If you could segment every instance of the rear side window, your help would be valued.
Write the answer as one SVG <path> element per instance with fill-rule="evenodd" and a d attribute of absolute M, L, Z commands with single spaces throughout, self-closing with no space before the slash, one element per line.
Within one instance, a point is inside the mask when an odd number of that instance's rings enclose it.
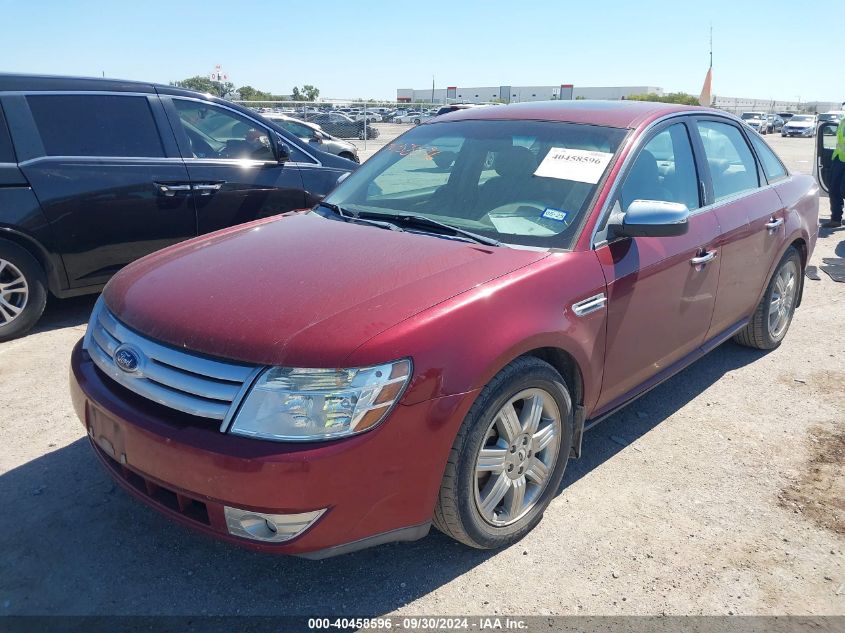
<path fill-rule="evenodd" d="M 0 106 L 0 163 L 12 163 L 16 162 L 15 155 L 5 118 L 3 113 L 2 106 Z"/>
<path fill-rule="evenodd" d="M 716 201 L 759 187 L 758 173 L 755 160 L 750 148 L 739 130 L 730 124 L 710 121 L 700 121 L 697 125 L 709 167 Z"/>
<path fill-rule="evenodd" d="M 752 135 L 750 137 L 761 163 L 767 179 L 770 183 L 783 178 L 787 176 L 787 171 L 781 162 L 775 154 L 764 141 L 756 136 Z"/>
<path fill-rule="evenodd" d="M 52 156 L 164 157 L 164 149 L 146 97 L 113 95 L 68 95 L 28 95 L 27 101 L 42 140 L 46 155 Z"/>

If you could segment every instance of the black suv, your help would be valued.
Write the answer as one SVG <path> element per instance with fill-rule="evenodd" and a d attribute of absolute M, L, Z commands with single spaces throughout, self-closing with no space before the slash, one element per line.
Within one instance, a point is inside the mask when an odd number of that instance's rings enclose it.
<path fill-rule="evenodd" d="M 315 205 L 356 163 L 315 149 L 251 110 L 211 96 L 167 86 L 115 80 L 0 74 L 0 341 L 21 334 L 34 325 L 44 310 L 48 290 L 58 298 L 97 292 L 116 271 L 137 258 L 184 239 L 258 218 Z"/>

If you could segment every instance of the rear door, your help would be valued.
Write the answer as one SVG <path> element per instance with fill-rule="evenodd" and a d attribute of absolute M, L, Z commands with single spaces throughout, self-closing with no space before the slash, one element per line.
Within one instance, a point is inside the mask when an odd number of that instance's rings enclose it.
<path fill-rule="evenodd" d="M 696 350 L 703 342 L 711 320 L 718 282 L 720 261 L 714 245 L 720 231 L 713 212 L 701 208 L 699 177 L 691 146 L 689 126 L 681 121 L 656 129 L 639 152 L 624 178 L 622 187 L 614 206 L 621 211 L 636 199 L 653 200 L 683 203 L 690 209 L 689 230 L 682 236 L 621 238 L 597 245 L 595 250 L 608 284 L 607 307 L 607 346 L 603 385 L 598 405 L 599 413 L 612 409 L 646 387 L 674 364 Z"/>
<path fill-rule="evenodd" d="M 175 132 L 186 165 L 196 207 L 198 233 L 202 234 L 238 224 L 304 207 L 305 196 L 298 164 L 305 156 L 298 148 L 290 147 L 293 154 L 289 162 L 280 163 L 276 160 L 273 146 L 279 136 L 262 123 L 228 107 L 199 99 L 174 96 L 162 96 L 162 100 Z"/>
<path fill-rule="evenodd" d="M 715 337 L 737 324 L 754 310 L 785 235 L 784 221 L 786 210 L 774 187 L 769 185 L 741 127 L 726 118 L 698 117 L 696 143 L 703 157 L 705 184 L 708 206 L 717 217 L 721 230 L 718 246 L 722 259 L 718 294 L 708 338 Z M 751 131 L 748 135 L 764 146 L 764 142 Z M 781 164 L 781 173 L 772 181 L 788 176 Z"/>
<path fill-rule="evenodd" d="M 838 124 L 833 122 L 824 122 L 819 124 L 816 134 L 815 147 L 815 175 L 820 186 L 824 191 L 829 193 L 830 173 L 833 153 L 836 147 Z"/>
<path fill-rule="evenodd" d="M 106 93 L 34 92 L 4 97 L 4 105 L 15 139 L 21 169 L 30 183 L 53 229 L 58 250 L 64 262 L 71 288 L 102 285 L 121 267 L 144 255 L 196 235 L 196 219 L 188 185 L 187 174 L 157 95 L 137 93 Z"/>

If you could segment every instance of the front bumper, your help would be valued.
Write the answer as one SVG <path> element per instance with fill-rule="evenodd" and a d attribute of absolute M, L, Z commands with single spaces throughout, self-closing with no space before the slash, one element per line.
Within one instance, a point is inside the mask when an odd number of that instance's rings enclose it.
<path fill-rule="evenodd" d="M 785 136 L 813 137 L 814 133 L 814 129 L 792 129 L 782 128 L 782 134 Z"/>
<path fill-rule="evenodd" d="M 476 393 L 447 396 L 408 406 L 399 405 L 382 425 L 364 434 L 330 442 L 299 444 L 267 442 L 220 433 L 215 424 L 194 423 L 174 412 L 172 419 L 162 407 L 133 394 L 102 375 L 82 348 L 80 340 L 72 352 L 70 383 L 73 405 L 90 438 L 95 453 L 115 480 L 140 500 L 177 521 L 221 539 L 264 551 L 321 558 L 389 541 L 418 539 L 427 534 L 448 453 L 458 428 Z M 280 543 L 267 543 L 231 535 L 227 527 L 224 508 L 228 506 L 262 513 L 294 514 L 326 509 L 313 525 L 294 539 Z"/>

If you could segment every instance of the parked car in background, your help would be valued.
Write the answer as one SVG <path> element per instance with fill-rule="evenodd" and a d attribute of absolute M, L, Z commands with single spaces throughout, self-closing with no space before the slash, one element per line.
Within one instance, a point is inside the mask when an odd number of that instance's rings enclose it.
<path fill-rule="evenodd" d="M 815 115 L 808 115 L 802 114 L 800 115 L 795 115 L 782 127 L 781 134 L 784 137 L 790 136 L 813 137 L 816 129 L 816 119 Z"/>
<path fill-rule="evenodd" d="M 98 292 L 114 273 L 137 258 L 190 237 L 314 204 L 357 165 L 305 143 L 247 108 L 192 91 L 146 83 L 111 80 L 0 74 L 0 341 L 25 333 L 41 316 L 49 292 L 59 298 Z"/>
<path fill-rule="evenodd" d="M 358 163 L 359 159 L 356 146 L 352 143 L 333 136 L 322 130 L 319 125 L 280 114 L 267 114 L 265 118 L 294 135 L 303 141 L 315 145 L 321 150 Z"/>
<path fill-rule="evenodd" d="M 436 112 L 435 116 L 437 116 L 458 110 L 467 109 L 477 107 L 484 107 L 479 104 L 475 104 L 453 103 L 440 107 Z"/>
<path fill-rule="evenodd" d="M 357 121 L 345 115 L 338 112 L 322 113 L 313 116 L 309 116 L 307 120 L 318 125 L 326 132 L 334 136 L 342 138 L 355 138 L 364 139 L 365 131 L 368 139 L 378 138 L 379 131 L 374 127 L 366 124 L 363 120 Z"/>
<path fill-rule="evenodd" d="M 740 118 L 741 118 L 744 123 L 756 131 L 761 134 L 766 134 L 768 125 L 766 117 L 766 113 L 760 112 L 743 112 Z"/>
<path fill-rule="evenodd" d="M 146 504 L 209 535 L 269 552 L 325 557 L 391 541 L 419 539 L 432 526 L 474 548 L 491 549 L 512 545 L 535 527 L 559 489 L 568 460 L 581 454 L 583 431 L 732 338 L 742 345 L 769 350 L 781 345 L 802 296 L 805 265 L 813 254 L 818 228 L 818 188 L 811 175 L 791 174 L 764 141 L 730 115 L 714 110 L 636 101 L 559 101 L 453 112 L 411 129 L 353 173 L 311 211 L 252 223 L 164 250 L 133 264 L 110 281 L 71 357 L 70 395 L 97 458 L 115 481 Z M 432 157 L 452 151 L 457 159 L 433 166 Z"/>
<path fill-rule="evenodd" d="M 393 122 L 398 123 L 413 123 L 415 118 L 422 116 L 422 112 L 414 110 L 405 112 L 404 114 L 398 114 L 393 117 Z"/>
<path fill-rule="evenodd" d="M 823 122 L 830 122 L 838 124 L 845 114 L 845 111 L 831 111 L 822 113 L 817 116 L 817 123 L 819 124 Z"/>
<path fill-rule="evenodd" d="M 792 118 L 796 113 L 792 112 L 779 112 L 778 115 L 779 116 L 786 122 Z"/>
<path fill-rule="evenodd" d="M 769 133 L 773 133 L 780 132 L 784 124 L 784 120 L 779 116 L 775 114 L 766 114 L 766 131 Z"/>
<path fill-rule="evenodd" d="M 382 118 L 379 113 L 371 110 L 361 110 L 354 113 L 354 115 L 350 115 L 350 118 L 357 121 L 362 121 L 366 119 L 369 122 L 381 122 Z"/>

